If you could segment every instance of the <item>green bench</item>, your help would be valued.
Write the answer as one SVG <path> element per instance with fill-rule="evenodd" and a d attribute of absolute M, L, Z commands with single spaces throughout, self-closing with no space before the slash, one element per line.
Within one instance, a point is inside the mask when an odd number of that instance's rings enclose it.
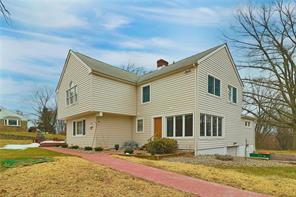
<path fill-rule="evenodd" d="M 250 153 L 250 157 L 252 158 L 256 158 L 269 159 L 270 161 L 271 157 L 271 154 L 269 153 Z"/>

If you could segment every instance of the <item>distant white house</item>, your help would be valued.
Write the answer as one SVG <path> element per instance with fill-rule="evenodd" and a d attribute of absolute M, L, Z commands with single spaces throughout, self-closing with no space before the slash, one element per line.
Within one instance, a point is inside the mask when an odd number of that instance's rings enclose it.
<path fill-rule="evenodd" d="M 27 131 L 27 119 L 23 116 L 17 113 L 11 111 L 2 107 L 0 107 L 0 131 Z"/>
<path fill-rule="evenodd" d="M 243 85 L 226 43 L 218 46 L 171 64 L 162 59 L 157 62 L 157 70 L 141 76 L 125 71 L 82 54 L 71 50 L 69 52 L 57 86 L 58 118 L 66 121 L 67 143 L 82 146 L 94 146 L 113 147 L 115 143 L 121 145 L 128 140 L 134 140 L 143 146 L 151 137 L 172 138 L 177 140 L 180 149 L 188 149 L 195 150 L 196 154 L 228 154 L 241 156 L 245 155 L 245 150 L 249 153 L 255 150 L 254 120 L 250 118 L 241 116 L 242 110 L 242 91 Z"/>

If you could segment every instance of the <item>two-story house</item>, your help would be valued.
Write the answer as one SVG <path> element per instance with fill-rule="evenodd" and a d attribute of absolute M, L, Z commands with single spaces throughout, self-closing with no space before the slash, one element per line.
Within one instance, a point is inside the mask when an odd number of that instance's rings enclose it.
<path fill-rule="evenodd" d="M 70 50 L 57 86 L 58 118 L 66 121 L 67 143 L 82 146 L 92 146 L 113 147 L 116 143 L 121 145 L 128 140 L 133 140 L 143 146 L 151 137 L 164 137 L 177 139 L 180 149 L 194 149 L 196 154 L 228 154 L 241 156 L 254 150 L 255 139 L 254 130 L 255 121 L 251 118 L 241 116 L 242 110 L 242 92 L 243 84 L 226 43 L 171 64 L 162 59 L 157 61 L 157 70 L 141 76 L 131 73 L 76 52 Z"/>

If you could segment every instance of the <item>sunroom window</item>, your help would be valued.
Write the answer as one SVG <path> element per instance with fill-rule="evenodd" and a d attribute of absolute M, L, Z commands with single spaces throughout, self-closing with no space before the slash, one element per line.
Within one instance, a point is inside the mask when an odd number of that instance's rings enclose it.
<path fill-rule="evenodd" d="M 169 137 L 192 137 L 193 135 L 193 114 L 186 114 L 182 115 L 179 115 L 166 117 L 166 136 Z"/>
<path fill-rule="evenodd" d="M 201 114 L 200 117 L 200 136 L 203 137 L 221 137 L 222 135 L 222 117 L 215 116 L 206 114 Z"/>

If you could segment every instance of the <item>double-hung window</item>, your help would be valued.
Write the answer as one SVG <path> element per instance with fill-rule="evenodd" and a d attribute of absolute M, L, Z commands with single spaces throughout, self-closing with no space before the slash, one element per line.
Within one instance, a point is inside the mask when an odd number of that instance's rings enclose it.
<path fill-rule="evenodd" d="M 73 129 L 72 127 L 73 132 L 73 136 L 80 136 L 85 135 L 85 120 L 81 120 L 79 121 L 73 121 Z"/>
<path fill-rule="evenodd" d="M 182 115 L 170 116 L 166 117 L 166 136 L 169 137 L 192 137 L 193 135 L 193 114 L 186 114 Z"/>
<path fill-rule="evenodd" d="M 137 119 L 137 132 L 144 132 L 144 120 L 142 119 Z"/>
<path fill-rule="evenodd" d="M 223 132 L 222 123 L 222 117 L 205 114 L 201 114 L 200 117 L 200 136 L 203 137 L 222 137 L 222 130 Z"/>
<path fill-rule="evenodd" d="M 142 87 L 142 92 L 141 90 L 142 94 L 142 103 L 147 103 L 151 101 L 151 89 L 150 85 L 146 85 Z"/>
<path fill-rule="evenodd" d="M 73 85 L 73 82 L 70 82 L 70 83 L 69 87 L 70 86 L 68 90 L 66 90 L 66 104 L 69 105 L 73 104 L 77 102 L 77 85 Z"/>
<path fill-rule="evenodd" d="M 232 103 L 237 103 L 237 88 L 234 87 L 230 85 L 228 85 L 228 101 Z"/>
<path fill-rule="evenodd" d="M 220 96 L 221 88 L 221 84 L 220 80 L 210 75 L 208 75 L 208 93 L 218 96 Z"/>

